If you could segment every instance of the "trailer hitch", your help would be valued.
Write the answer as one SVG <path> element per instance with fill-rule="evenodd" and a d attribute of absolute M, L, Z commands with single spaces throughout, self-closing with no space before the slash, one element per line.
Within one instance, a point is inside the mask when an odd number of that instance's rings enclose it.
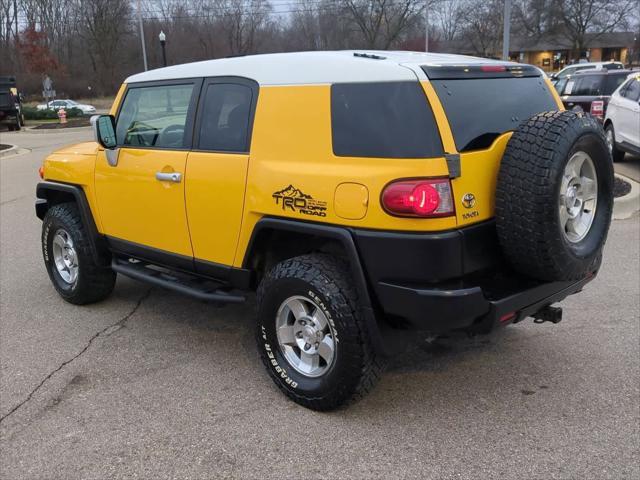
<path fill-rule="evenodd" d="M 559 323 L 562 319 L 562 314 L 563 312 L 561 307 L 546 306 L 538 311 L 532 315 L 534 319 L 534 323 L 540 324 L 546 322 L 551 322 L 555 324 Z"/>

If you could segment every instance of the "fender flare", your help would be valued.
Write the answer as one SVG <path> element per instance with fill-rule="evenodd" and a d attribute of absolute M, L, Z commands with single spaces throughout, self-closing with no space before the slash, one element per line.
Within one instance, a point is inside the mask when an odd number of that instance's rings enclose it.
<path fill-rule="evenodd" d="M 378 309 L 374 308 L 371 295 L 366 276 L 354 238 L 349 228 L 271 217 L 264 217 L 257 222 L 254 228 L 243 259 L 243 268 L 250 268 L 250 261 L 257 246 L 257 240 L 261 232 L 268 231 L 277 231 L 311 235 L 317 237 L 330 239 L 339 242 L 343 247 L 348 257 L 349 267 L 358 292 L 360 313 L 364 318 L 368 328 L 368 334 L 377 353 L 386 356 L 393 355 L 398 349 L 393 340 L 394 335 L 379 320 Z M 384 339 L 382 333 L 383 329 L 385 332 Z"/>
<path fill-rule="evenodd" d="M 36 203 L 35 205 L 36 215 L 39 219 L 43 220 L 47 212 L 55 203 L 51 203 L 57 193 L 69 194 L 72 195 L 80 213 L 83 224 L 86 229 L 92 254 L 97 264 L 107 267 L 110 266 L 111 258 L 105 239 L 98 231 L 84 190 L 78 185 L 46 181 L 37 184 L 36 191 Z"/>

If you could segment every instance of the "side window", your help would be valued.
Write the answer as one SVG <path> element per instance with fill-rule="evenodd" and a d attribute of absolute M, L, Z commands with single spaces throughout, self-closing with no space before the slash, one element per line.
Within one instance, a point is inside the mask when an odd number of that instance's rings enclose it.
<path fill-rule="evenodd" d="M 557 91 L 561 94 L 563 94 L 563 92 L 568 81 L 568 77 L 563 77 L 565 78 L 561 78 L 556 84 L 555 87 Z M 567 92 L 567 94 L 569 93 L 571 92 Z"/>
<path fill-rule="evenodd" d="M 585 96 L 602 95 L 601 90 L 602 92 L 603 81 L 605 80 L 604 76 L 600 75 L 596 75 L 594 76 L 581 76 L 575 80 L 575 85 L 574 85 L 570 94 L 576 96 Z"/>
<path fill-rule="evenodd" d="M 621 94 L 626 98 L 633 101 L 637 101 L 640 100 L 640 80 L 632 79 Z"/>
<path fill-rule="evenodd" d="M 385 82 L 383 83 L 349 83 L 332 85 L 331 90 L 332 139 L 334 155 L 340 156 L 402 158 L 423 158 L 443 156 L 443 148 L 437 126 L 430 106 L 419 82 Z"/>
<path fill-rule="evenodd" d="M 169 85 L 129 88 L 125 98 L 116 123 L 116 136 L 118 145 L 163 148 L 183 148 L 185 144 L 185 131 L 189 110 L 194 88 L 194 84 L 184 84 L 180 85 Z"/>
<path fill-rule="evenodd" d="M 199 133 L 198 149 L 229 152 L 249 152 L 249 139 L 250 121 L 253 92 L 249 86 L 229 83 L 212 83 L 206 87 Z"/>

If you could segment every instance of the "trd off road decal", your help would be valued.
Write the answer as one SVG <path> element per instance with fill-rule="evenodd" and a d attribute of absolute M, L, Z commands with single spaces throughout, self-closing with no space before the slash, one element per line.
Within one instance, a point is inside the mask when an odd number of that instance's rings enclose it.
<path fill-rule="evenodd" d="M 282 190 L 276 192 L 272 195 L 277 205 L 281 205 L 283 210 L 289 209 L 295 212 L 307 215 L 323 217 L 326 217 L 327 202 L 316 200 L 310 195 L 304 193 L 292 185 L 290 185 Z"/>

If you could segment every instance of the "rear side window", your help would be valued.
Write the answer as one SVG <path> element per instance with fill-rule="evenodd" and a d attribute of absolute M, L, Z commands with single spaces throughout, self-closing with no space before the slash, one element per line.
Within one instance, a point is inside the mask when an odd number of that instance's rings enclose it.
<path fill-rule="evenodd" d="M 188 115 L 194 88 L 194 84 L 183 84 L 181 85 L 168 85 L 130 88 L 127 93 L 118 117 L 116 127 L 118 145 L 161 148 L 183 148 L 185 144 L 185 134 Z"/>
<path fill-rule="evenodd" d="M 579 96 L 594 96 L 603 95 L 605 77 L 602 75 L 580 75 L 582 76 L 577 76 L 568 81 L 563 93 L 564 95 Z"/>
<path fill-rule="evenodd" d="M 631 79 L 628 84 L 621 93 L 623 97 L 628 99 L 634 101 L 640 100 L 640 80 L 635 79 Z"/>
<path fill-rule="evenodd" d="M 394 158 L 423 158 L 443 156 L 443 148 L 433 113 L 419 82 L 387 82 L 385 83 L 362 83 L 334 84 L 331 88 L 332 139 L 334 154 L 338 156 Z"/>
<path fill-rule="evenodd" d="M 247 152 L 249 148 L 248 142 L 250 122 L 250 117 L 253 94 L 251 87 L 238 84 L 231 84 L 215 83 L 207 86 L 203 107 L 203 112 L 200 128 L 198 148 L 202 150 L 237 152 Z"/>
<path fill-rule="evenodd" d="M 468 151 L 488 148 L 499 135 L 515 129 L 523 122 L 537 113 L 558 109 L 557 104 L 542 78 L 536 77 L 506 78 L 444 79 L 431 81 L 443 105 L 450 124 L 458 151 Z"/>
<path fill-rule="evenodd" d="M 616 75 L 608 74 L 606 83 L 603 95 L 611 95 L 620 85 L 626 81 L 628 75 L 624 75 L 614 74 Z"/>

